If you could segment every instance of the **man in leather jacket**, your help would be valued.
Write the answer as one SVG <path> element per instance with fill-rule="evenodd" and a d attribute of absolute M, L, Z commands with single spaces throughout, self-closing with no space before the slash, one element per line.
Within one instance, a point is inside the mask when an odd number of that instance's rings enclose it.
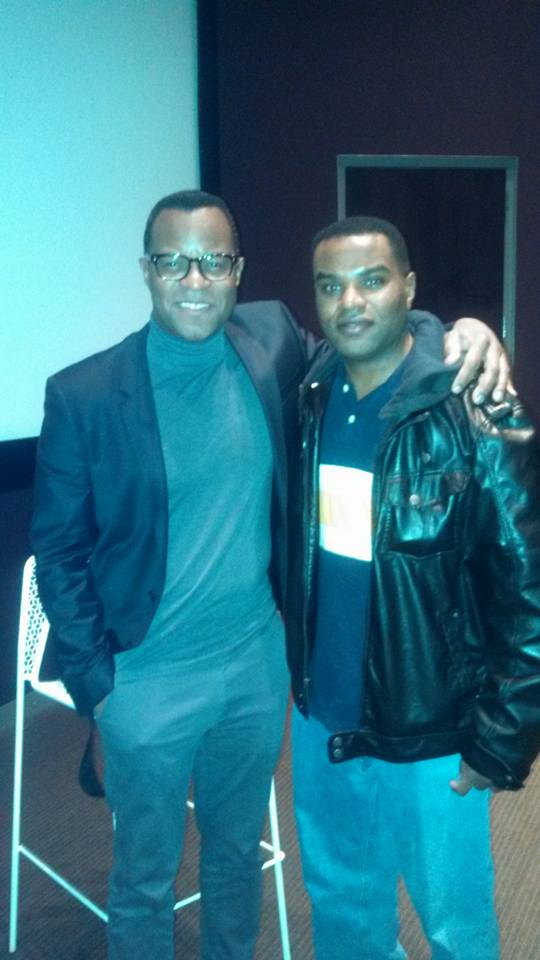
<path fill-rule="evenodd" d="M 302 459 L 299 494 L 293 509 L 293 548 L 288 595 L 288 653 L 297 708 L 293 717 L 293 763 L 296 809 L 306 885 L 312 901 L 315 950 L 318 960 L 397 960 L 406 956 L 398 939 L 397 878 L 404 877 L 435 958 L 497 960 L 498 950 L 489 826 L 489 792 L 521 788 L 540 747 L 540 459 L 532 427 L 517 397 L 508 393 L 501 402 L 473 406 L 470 387 L 460 398 L 450 392 L 451 372 L 443 364 L 441 324 L 433 315 L 411 310 L 416 285 L 405 244 L 396 227 L 376 218 L 353 217 L 322 230 L 314 240 L 314 277 L 318 315 L 328 342 L 320 347 L 301 390 Z"/>

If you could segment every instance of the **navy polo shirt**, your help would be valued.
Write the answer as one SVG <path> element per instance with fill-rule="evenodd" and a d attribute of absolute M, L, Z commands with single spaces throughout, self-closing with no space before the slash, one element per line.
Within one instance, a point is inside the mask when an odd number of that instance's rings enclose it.
<path fill-rule="evenodd" d="M 361 710 L 364 648 L 368 626 L 371 565 L 371 491 L 376 451 L 388 421 L 378 415 L 395 392 L 401 379 L 403 364 L 382 384 L 359 401 L 341 363 L 335 376 L 323 422 L 319 468 L 320 529 L 319 542 L 316 635 L 311 667 L 312 689 L 310 712 L 332 732 L 358 727 Z"/>

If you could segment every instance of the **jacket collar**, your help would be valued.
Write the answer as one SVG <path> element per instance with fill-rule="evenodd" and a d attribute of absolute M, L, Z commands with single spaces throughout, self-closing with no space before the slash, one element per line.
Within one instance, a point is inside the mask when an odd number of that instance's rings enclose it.
<path fill-rule="evenodd" d="M 117 375 L 118 390 L 120 394 L 118 412 L 123 421 L 142 473 L 153 490 L 159 490 L 167 503 L 165 471 L 158 424 L 146 355 L 146 348 L 149 324 L 146 324 L 142 329 L 127 337 L 120 346 L 124 349 L 117 351 L 116 358 L 117 367 L 112 373 Z"/>
<path fill-rule="evenodd" d="M 285 500 L 287 469 L 287 460 L 282 420 L 281 396 L 276 373 L 263 348 L 241 322 L 240 318 L 234 312 L 225 325 L 225 333 L 246 368 L 261 402 L 269 430 L 274 455 L 275 477 L 279 499 Z"/>
<path fill-rule="evenodd" d="M 120 392 L 128 396 L 136 394 L 141 388 L 150 387 L 150 382 L 148 366 L 146 358 L 146 347 L 149 328 L 149 322 L 143 328 L 128 336 L 120 345 L 123 349 L 119 354 L 120 363 L 118 369 L 118 388 Z"/>

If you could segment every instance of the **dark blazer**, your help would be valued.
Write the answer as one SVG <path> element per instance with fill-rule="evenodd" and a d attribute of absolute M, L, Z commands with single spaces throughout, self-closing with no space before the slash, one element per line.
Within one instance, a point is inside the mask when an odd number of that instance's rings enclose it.
<path fill-rule="evenodd" d="M 111 348 L 70 366 L 47 381 L 44 421 L 37 456 L 34 514 L 31 531 L 40 596 L 52 629 L 50 642 L 58 670 L 80 713 L 91 713 L 94 705 L 106 696 L 114 684 L 114 652 L 141 644 L 157 608 L 164 585 L 167 548 L 167 495 L 165 471 L 146 357 L 147 326 Z M 288 458 L 294 466 L 297 447 L 297 387 L 305 372 L 305 342 L 286 308 L 275 301 L 238 305 L 224 329 L 254 382 L 267 419 L 275 462 L 272 513 L 273 552 L 270 572 L 277 603 L 283 605 L 286 577 L 286 499 Z"/>

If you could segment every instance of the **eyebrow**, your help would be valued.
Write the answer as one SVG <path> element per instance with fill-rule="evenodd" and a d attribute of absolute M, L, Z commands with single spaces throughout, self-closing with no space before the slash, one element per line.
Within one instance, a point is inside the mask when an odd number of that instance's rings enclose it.
<path fill-rule="evenodd" d="M 232 253 L 225 253 L 222 251 L 212 250 L 199 254 L 199 258 L 193 258 L 189 256 L 189 254 L 176 250 L 164 250 L 149 254 L 151 256 L 169 257 L 173 258 L 178 257 L 183 257 L 189 259 L 196 259 L 200 258 L 221 256 L 232 257 L 230 258 L 237 256 L 237 260 L 241 258 L 239 256 Z"/>
<path fill-rule="evenodd" d="M 386 265 L 382 264 L 380 265 L 376 265 L 372 267 L 362 268 L 352 271 L 345 271 L 348 273 L 352 272 L 356 276 L 365 276 L 370 274 L 383 272 L 389 274 L 391 271 Z M 319 271 L 315 277 L 316 280 L 323 279 L 329 279 L 341 276 L 343 274 L 336 272 L 327 272 Z"/>

